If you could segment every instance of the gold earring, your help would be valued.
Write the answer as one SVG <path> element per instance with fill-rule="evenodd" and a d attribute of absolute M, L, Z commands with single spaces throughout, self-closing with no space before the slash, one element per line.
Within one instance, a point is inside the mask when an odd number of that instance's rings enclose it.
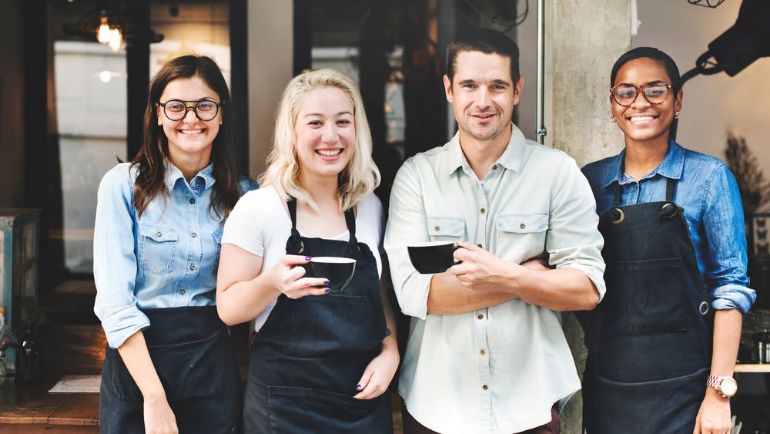
<path fill-rule="evenodd" d="M 678 110 L 676 113 L 675 111 L 674 117 L 675 119 L 679 119 L 680 115 L 680 113 Z"/>

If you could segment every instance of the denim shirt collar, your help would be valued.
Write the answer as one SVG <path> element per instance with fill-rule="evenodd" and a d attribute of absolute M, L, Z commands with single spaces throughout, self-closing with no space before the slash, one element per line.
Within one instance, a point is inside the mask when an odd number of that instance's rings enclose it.
<path fill-rule="evenodd" d="M 203 184 L 201 191 L 211 188 L 215 182 L 215 179 L 213 175 L 213 163 L 211 163 L 194 176 L 191 181 L 191 186 L 195 191 L 196 184 L 202 182 Z M 164 182 L 169 192 L 172 191 L 179 179 L 184 179 L 183 173 L 175 165 L 168 160 L 166 163 L 166 173 Z M 198 181 L 199 178 L 202 181 Z"/>
<path fill-rule="evenodd" d="M 671 179 L 680 179 L 684 168 L 685 153 L 683 148 L 671 138 L 668 149 L 664 158 L 658 166 L 641 179 L 648 179 L 653 178 L 658 175 Z M 603 186 L 604 189 L 614 182 L 618 182 L 621 186 L 635 181 L 624 173 L 624 160 L 626 149 L 624 148 L 618 155 L 614 157 L 610 164 L 608 173 L 614 173 L 614 176 L 609 178 Z"/>
<path fill-rule="evenodd" d="M 518 129 L 516 125 L 512 124 L 512 133 L 508 144 L 504 152 L 500 157 L 495 164 L 499 164 L 509 170 L 516 171 L 520 171 L 523 158 L 524 145 L 527 141 L 522 132 Z M 459 140 L 459 132 L 454 135 L 448 145 L 449 156 L 446 160 L 446 165 L 443 170 L 447 176 L 454 174 L 458 169 L 462 169 L 466 174 L 470 174 L 472 171 L 468 162 L 462 151 Z"/>

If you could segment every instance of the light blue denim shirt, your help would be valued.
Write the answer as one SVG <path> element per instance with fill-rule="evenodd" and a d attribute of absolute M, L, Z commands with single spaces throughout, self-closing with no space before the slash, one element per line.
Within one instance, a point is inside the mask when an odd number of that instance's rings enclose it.
<path fill-rule="evenodd" d="M 717 309 L 737 309 L 746 314 L 756 298 L 756 292 L 748 287 L 746 234 L 740 195 L 736 181 L 727 166 L 720 159 L 683 148 L 672 140 L 666 155 L 658 167 L 638 181 L 624 173 L 624 149 L 620 154 L 586 165 L 583 170 L 595 195 L 598 213 L 603 212 L 614 205 L 614 182 L 622 185 L 621 206 L 665 200 L 667 179 L 678 180 L 674 202 L 684 209 L 690 235 L 694 246 L 700 273 L 706 288 L 712 296 L 712 308 Z"/>
<path fill-rule="evenodd" d="M 214 185 L 213 165 L 207 166 L 188 183 L 179 169 L 168 162 L 165 180 L 168 195 L 156 197 L 140 217 L 132 204 L 137 168 L 131 169 L 129 163 L 121 163 L 106 173 L 99 186 L 94 235 L 94 276 L 97 292 L 94 311 L 101 321 L 110 347 L 117 348 L 132 334 L 149 326 L 150 322 L 140 309 L 214 305 L 215 301 L 216 271 L 219 259 L 223 221 L 209 209 Z M 242 193 L 257 187 L 255 182 L 243 178 L 240 185 Z"/>

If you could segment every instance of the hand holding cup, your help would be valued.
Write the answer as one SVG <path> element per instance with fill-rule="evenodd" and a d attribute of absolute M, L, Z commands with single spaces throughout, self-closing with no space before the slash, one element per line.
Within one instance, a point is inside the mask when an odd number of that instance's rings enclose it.
<path fill-rule="evenodd" d="M 295 255 L 285 255 L 271 270 L 273 285 L 278 291 L 291 299 L 296 299 L 311 295 L 322 295 L 329 292 L 329 282 L 326 278 L 312 277 L 303 277 L 306 273 L 304 265 L 310 262 L 310 257 Z"/>

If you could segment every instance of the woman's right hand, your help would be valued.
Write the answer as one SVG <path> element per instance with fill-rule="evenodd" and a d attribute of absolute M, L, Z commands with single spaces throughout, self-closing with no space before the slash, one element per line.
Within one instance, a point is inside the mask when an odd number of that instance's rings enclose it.
<path fill-rule="evenodd" d="M 176 422 L 175 416 L 168 403 L 165 397 L 153 398 L 145 399 L 143 407 L 144 413 L 144 418 L 145 432 L 148 434 L 179 434 Z"/>
<path fill-rule="evenodd" d="M 310 295 L 323 295 L 328 293 L 329 280 L 323 278 L 302 277 L 306 274 L 305 268 L 301 266 L 309 262 L 310 258 L 305 256 L 291 255 L 285 255 L 270 271 L 271 275 L 271 279 L 276 290 L 285 295 L 291 299 L 298 299 Z"/>

